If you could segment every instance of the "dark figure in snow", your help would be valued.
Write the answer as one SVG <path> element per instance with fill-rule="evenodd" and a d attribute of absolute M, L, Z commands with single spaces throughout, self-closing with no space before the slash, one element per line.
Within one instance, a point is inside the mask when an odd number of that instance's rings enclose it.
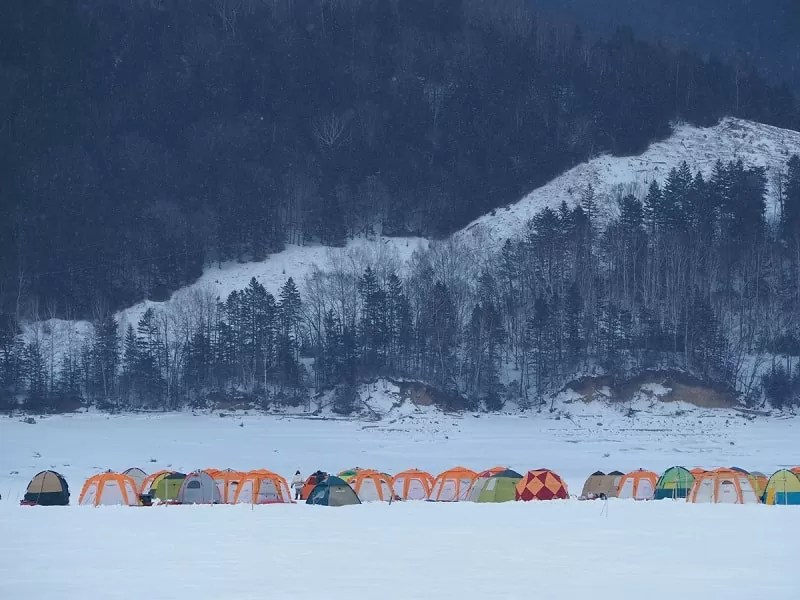
<path fill-rule="evenodd" d="M 300 471 L 297 470 L 291 482 L 291 485 L 294 490 L 295 494 L 295 500 L 301 500 L 301 495 L 302 489 L 305 483 Z"/>

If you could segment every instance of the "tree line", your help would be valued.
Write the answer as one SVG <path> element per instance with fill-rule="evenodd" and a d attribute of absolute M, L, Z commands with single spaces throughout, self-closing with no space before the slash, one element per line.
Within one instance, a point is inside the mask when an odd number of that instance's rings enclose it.
<path fill-rule="evenodd" d="M 0 331 L 0 385 L 7 405 L 20 398 L 33 407 L 54 406 L 69 400 L 115 407 L 177 408 L 239 398 L 265 406 L 310 404 L 312 394 L 328 394 L 335 411 L 351 412 L 358 383 L 378 377 L 407 378 L 427 382 L 448 393 L 458 408 L 498 410 L 510 401 L 525 406 L 540 405 L 570 381 L 591 372 L 630 377 L 647 369 L 680 369 L 740 395 L 752 406 L 766 399 L 779 408 L 800 403 L 800 159 L 796 155 L 774 174 L 779 203 L 774 217 L 767 212 L 765 168 L 719 161 L 708 179 L 683 164 L 640 196 L 619 194 L 616 215 L 607 219 L 598 207 L 608 202 L 587 185 L 577 205 L 542 210 L 530 220 L 525 234 L 506 241 L 498 252 L 477 240 L 450 239 L 416 251 L 407 265 L 388 254 L 358 257 L 333 249 L 330 269 L 314 269 L 302 283 L 303 295 L 289 278 L 275 297 L 254 278 L 246 288 L 221 299 L 201 289 L 181 296 L 166 309 L 148 309 L 122 332 L 111 312 L 98 309 L 87 339 L 58 338 L 41 323 L 26 340 L 7 323 Z"/>
<path fill-rule="evenodd" d="M 786 127 L 798 127 L 797 102 L 785 87 L 767 84 L 754 69 L 640 41 L 627 29 L 601 41 L 589 40 L 568 20 L 545 22 L 525 0 L 413 0 L 332 2 L 328 0 L 135 0 L 38 2 L 5 0 L 0 29 L 0 313 L 19 321 L 45 310 L 59 316 L 91 318 L 97 303 L 116 309 L 146 299 L 158 301 L 198 277 L 205 265 L 228 260 L 261 260 L 287 243 L 342 245 L 347 237 L 370 234 L 444 236 L 482 214 L 514 200 L 571 166 L 601 152 L 633 154 L 669 134 L 672 119 L 706 126 L 729 114 Z"/>

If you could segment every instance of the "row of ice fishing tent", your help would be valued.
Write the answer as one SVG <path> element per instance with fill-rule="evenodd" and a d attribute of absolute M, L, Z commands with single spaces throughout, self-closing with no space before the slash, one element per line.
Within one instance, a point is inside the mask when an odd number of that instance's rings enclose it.
<path fill-rule="evenodd" d="M 691 469 L 675 465 L 660 475 L 652 471 L 641 469 L 626 474 L 616 471 L 607 474 L 599 471 L 588 476 L 579 499 L 585 500 L 614 497 L 641 500 L 682 499 L 694 503 L 714 503 L 788 505 L 800 505 L 800 467 L 777 470 L 770 478 L 759 472 L 750 472 L 737 467 L 726 467 L 707 470 L 699 467 Z"/>
<path fill-rule="evenodd" d="M 447 470 L 435 476 L 418 469 L 409 469 L 393 476 L 375 470 L 354 468 L 332 476 L 319 470 L 308 478 L 301 492 L 301 498 L 308 504 L 336 506 L 365 502 L 403 500 L 425 500 L 433 502 L 453 502 L 468 501 L 482 503 L 495 502 L 564 499 L 569 497 L 567 485 L 559 475 L 547 469 L 532 470 L 523 475 L 504 466 L 498 466 L 479 472 L 459 466 Z"/>
<path fill-rule="evenodd" d="M 494 467 L 480 473 L 463 467 L 453 467 L 435 477 L 425 471 L 410 469 L 392 476 L 375 470 L 354 468 L 332 476 L 319 470 L 310 476 L 300 490 L 300 498 L 308 504 L 340 506 L 365 502 L 403 500 L 499 502 L 511 500 L 545 500 L 568 497 L 567 486 L 558 475 L 546 469 L 531 471 L 524 476 L 505 467 Z M 187 474 L 164 470 L 149 475 L 136 467 L 120 473 L 109 471 L 91 476 L 83 484 L 77 504 L 90 506 L 109 505 L 147 506 L 154 503 L 177 504 L 265 504 L 290 503 L 294 502 L 287 480 L 268 469 L 243 472 L 230 469 L 204 469 Z M 44 471 L 34 476 L 27 488 L 22 505 L 68 505 L 70 496 L 67 481 L 62 475 L 53 471 Z"/>
<path fill-rule="evenodd" d="M 437 502 L 473 501 L 478 503 L 565 499 L 569 497 L 567 485 L 558 474 L 548 469 L 535 469 L 524 474 L 499 466 L 479 472 L 462 467 L 454 467 L 435 476 L 417 469 L 411 469 L 392 476 L 375 470 L 355 468 L 331 475 L 319 470 L 310 476 L 301 489 L 300 498 L 308 504 L 338 506 L 377 501 L 422 500 Z M 205 469 L 186 474 L 164 470 L 148 475 L 140 469 L 133 468 L 118 474 L 110 471 L 92 476 L 83 485 L 77 503 L 81 505 L 149 505 L 155 503 L 178 504 L 262 504 L 293 503 L 292 495 L 286 480 L 276 473 L 264 469 L 244 472 L 227 469 Z M 586 481 L 579 499 L 616 498 L 643 500 L 664 499 L 685 499 L 690 502 L 733 503 L 800 504 L 800 467 L 779 470 L 769 478 L 762 474 L 732 467 L 709 470 L 673 467 L 660 474 L 642 469 L 630 472 L 593 473 Z M 53 471 L 43 471 L 31 480 L 22 503 L 29 505 L 65 505 L 69 503 L 69 488 L 64 477 Z"/>
<path fill-rule="evenodd" d="M 284 478 L 268 470 L 258 470 L 243 472 L 213 469 L 198 470 L 188 474 L 165 470 L 161 470 L 149 475 L 139 468 L 132 468 L 120 473 L 109 471 L 91 476 L 83 484 L 77 503 L 83 506 L 115 505 L 136 506 L 148 506 L 154 503 L 177 504 L 226 504 L 243 503 L 260 504 L 292 502 L 288 484 Z M 35 475 L 28 486 L 21 504 L 47 506 L 69 504 L 70 494 L 66 479 L 60 474 L 53 471 L 44 471 Z"/>

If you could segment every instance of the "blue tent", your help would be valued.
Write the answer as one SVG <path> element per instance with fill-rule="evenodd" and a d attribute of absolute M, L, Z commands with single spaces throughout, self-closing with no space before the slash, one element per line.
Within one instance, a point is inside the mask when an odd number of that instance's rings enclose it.
<path fill-rule="evenodd" d="M 306 503 L 311 505 L 332 506 L 341 506 L 362 504 L 357 495 L 347 482 L 335 476 L 329 476 L 327 479 L 316 485 L 309 495 Z"/>

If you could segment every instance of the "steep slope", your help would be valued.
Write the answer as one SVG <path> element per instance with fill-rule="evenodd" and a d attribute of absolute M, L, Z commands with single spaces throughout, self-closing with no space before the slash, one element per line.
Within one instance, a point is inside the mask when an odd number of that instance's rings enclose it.
<path fill-rule="evenodd" d="M 291 277 L 302 290 L 304 280 L 314 269 L 329 270 L 336 265 L 346 269 L 351 265 L 361 265 L 366 260 L 373 262 L 387 261 L 401 268 L 408 261 L 415 250 L 427 246 L 428 241 L 422 238 L 390 238 L 378 236 L 371 239 L 353 239 L 343 248 L 333 248 L 316 245 L 307 246 L 287 245 L 286 249 L 271 256 L 265 261 L 244 263 L 228 262 L 206 268 L 202 276 L 191 285 L 176 291 L 168 301 L 159 303 L 146 301 L 119 312 L 117 318 L 122 328 L 130 324 L 134 326 L 148 307 L 156 308 L 175 304 L 188 299 L 195 293 L 207 294 L 224 299 L 233 291 L 244 289 L 253 277 L 276 297 L 287 279 Z"/>
<path fill-rule="evenodd" d="M 628 192 L 643 198 L 651 181 L 663 182 L 670 170 L 685 161 L 693 172 L 700 171 L 705 176 L 710 175 L 718 159 L 726 162 L 740 159 L 748 166 L 766 166 L 768 181 L 768 210 L 774 215 L 777 205 L 776 177 L 786 166 L 787 160 L 794 154 L 800 154 L 800 132 L 788 130 L 734 118 L 726 118 L 714 127 L 700 128 L 688 125 L 678 125 L 668 139 L 652 144 L 642 155 L 626 157 L 603 155 L 577 166 L 529 194 L 518 202 L 478 218 L 454 236 L 463 240 L 474 239 L 497 247 L 509 238 L 524 232 L 528 221 L 533 215 L 547 207 L 556 208 L 563 202 L 573 207 L 588 187 L 592 186 L 601 215 L 607 218 L 616 214 L 618 198 Z"/>

